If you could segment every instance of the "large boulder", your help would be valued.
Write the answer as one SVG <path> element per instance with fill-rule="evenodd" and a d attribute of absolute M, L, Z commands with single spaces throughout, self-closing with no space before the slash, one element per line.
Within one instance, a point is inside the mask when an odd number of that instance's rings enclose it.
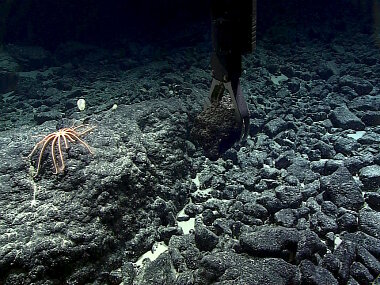
<path fill-rule="evenodd" d="M 325 199 L 333 202 L 336 206 L 340 207 L 344 207 L 348 209 L 357 210 L 361 208 L 364 203 L 364 199 L 360 187 L 346 167 L 340 166 L 333 174 L 320 178 L 320 184 L 321 190 L 324 191 L 324 197 Z"/>

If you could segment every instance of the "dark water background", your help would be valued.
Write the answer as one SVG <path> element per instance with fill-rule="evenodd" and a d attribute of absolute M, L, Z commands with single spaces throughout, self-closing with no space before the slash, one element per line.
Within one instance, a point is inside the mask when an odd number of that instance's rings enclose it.
<path fill-rule="evenodd" d="M 209 1 L 205 0 L 182 1 L 166 0 L 150 1 L 146 0 L 136 1 L 72 1 L 24 0 L 1 0 L 0 5 L 0 40 L 4 43 L 12 43 L 40 45 L 51 50 L 66 41 L 76 41 L 103 45 L 119 45 L 123 39 L 152 42 L 159 41 L 172 41 L 174 45 L 188 45 L 195 41 L 203 38 L 210 30 L 210 24 Z M 265 35 L 266 29 L 280 24 L 289 26 L 295 31 L 303 31 L 309 29 L 311 38 L 332 38 L 334 33 L 342 32 L 349 28 L 358 27 L 369 34 L 373 33 L 373 22 L 376 17 L 375 12 L 376 0 L 297 1 L 270 1 L 258 1 L 258 30 L 259 38 Z M 331 29 L 326 31 L 327 26 Z"/>

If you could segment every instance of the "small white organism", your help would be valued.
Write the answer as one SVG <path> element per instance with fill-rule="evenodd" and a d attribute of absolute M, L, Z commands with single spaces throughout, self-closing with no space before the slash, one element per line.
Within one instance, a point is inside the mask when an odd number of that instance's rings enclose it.
<path fill-rule="evenodd" d="M 85 99 L 81 98 L 82 99 L 78 99 L 77 104 L 78 109 L 81 111 L 82 111 L 84 110 L 86 106 Z"/>

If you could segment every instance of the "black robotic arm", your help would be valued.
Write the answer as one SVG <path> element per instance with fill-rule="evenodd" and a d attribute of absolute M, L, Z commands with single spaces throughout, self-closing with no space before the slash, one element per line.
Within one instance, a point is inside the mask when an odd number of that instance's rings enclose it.
<path fill-rule="evenodd" d="M 240 86 L 241 67 L 242 55 L 253 51 L 256 44 L 256 0 L 211 0 L 212 32 L 213 52 L 211 57 L 212 81 L 209 99 L 211 104 L 219 104 L 225 90 L 227 89 L 231 97 L 236 113 L 236 119 L 244 125 L 241 138 L 246 139 L 249 129 L 249 111 Z"/>

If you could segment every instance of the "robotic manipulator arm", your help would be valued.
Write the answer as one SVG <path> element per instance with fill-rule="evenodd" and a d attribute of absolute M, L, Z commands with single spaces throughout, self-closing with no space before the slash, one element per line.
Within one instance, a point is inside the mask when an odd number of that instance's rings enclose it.
<path fill-rule="evenodd" d="M 211 104 L 217 104 L 221 99 L 226 88 L 234 105 L 237 120 L 244 125 L 242 132 L 242 139 L 246 139 L 249 131 L 249 110 L 241 89 L 240 83 L 242 55 L 253 51 L 256 44 L 256 0 L 211 0 L 212 32 L 213 53 L 211 57 L 212 81 L 209 99 Z"/>

